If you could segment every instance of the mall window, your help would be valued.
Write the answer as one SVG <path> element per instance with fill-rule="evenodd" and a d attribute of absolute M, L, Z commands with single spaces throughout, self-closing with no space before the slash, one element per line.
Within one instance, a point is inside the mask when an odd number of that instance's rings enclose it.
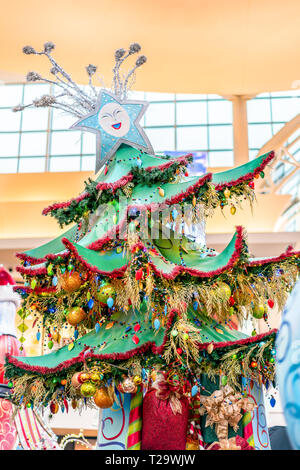
<path fill-rule="evenodd" d="M 59 171 L 86 171 L 93 170 L 95 165 L 95 135 L 68 129 L 74 122 L 74 118 L 58 110 L 29 108 L 15 114 L 11 109 L 14 105 L 31 103 L 32 99 L 53 92 L 50 86 L 43 84 L 7 84 L 0 86 L 0 173 Z M 186 94 L 154 93 L 132 92 L 128 98 L 145 99 L 150 103 L 142 122 L 156 153 L 178 150 L 184 154 L 193 151 L 202 151 L 208 153 L 208 165 L 213 166 L 233 166 L 233 158 L 232 103 L 216 95 Z"/>

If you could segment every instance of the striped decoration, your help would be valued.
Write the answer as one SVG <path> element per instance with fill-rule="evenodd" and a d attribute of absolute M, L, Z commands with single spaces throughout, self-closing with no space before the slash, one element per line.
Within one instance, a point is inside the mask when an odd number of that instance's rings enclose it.
<path fill-rule="evenodd" d="M 198 439 L 199 445 L 199 450 L 204 450 L 204 443 L 200 425 L 200 416 L 199 412 L 200 406 L 200 393 L 197 393 L 197 395 L 191 399 L 191 406 L 192 412 L 190 416 L 190 431 L 193 430 L 193 434 L 195 432 L 196 436 L 192 436 L 197 439 Z"/>
<path fill-rule="evenodd" d="M 142 426 L 142 411 L 143 393 L 140 387 L 137 392 L 131 395 L 129 422 L 127 438 L 127 447 L 126 445 L 127 450 L 141 450 Z"/>
<path fill-rule="evenodd" d="M 255 447 L 255 443 L 254 438 L 252 423 L 252 413 L 248 411 L 249 412 L 245 412 L 242 419 L 243 431 L 243 436 L 247 441 L 250 446 Z"/>
<path fill-rule="evenodd" d="M 57 438 L 53 432 L 48 427 L 36 414 L 32 409 L 23 408 L 18 410 L 14 420 L 18 435 L 20 445 L 23 450 L 60 450 L 59 444 L 57 442 Z"/>
<path fill-rule="evenodd" d="M 20 351 L 21 344 L 18 339 L 17 340 L 14 336 L 8 335 L 0 335 L 0 383 L 7 383 L 7 380 L 4 379 L 4 368 L 5 358 L 7 354 L 11 355 L 24 356 L 24 351 Z"/>

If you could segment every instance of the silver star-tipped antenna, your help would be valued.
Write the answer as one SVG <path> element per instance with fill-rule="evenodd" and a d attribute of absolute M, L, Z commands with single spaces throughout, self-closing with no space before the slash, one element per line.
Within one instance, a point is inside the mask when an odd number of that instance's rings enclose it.
<path fill-rule="evenodd" d="M 27 82 L 41 82 L 53 85 L 59 90 L 57 94 L 45 94 L 38 98 L 33 99 L 32 103 L 24 104 L 20 104 L 11 109 L 15 112 L 22 111 L 29 107 L 43 108 L 48 107 L 60 110 L 73 116 L 78 119 L 83 118 L 93 112 L 96 108 L 98 100 L 99 92 L 93 83 L 93 79 L 98 68 L 94 65 L 90 64 L 85 68 L 89 78 L 87 91 L 78 85 L 57 61 L 53 58 L 52 53 L 56 46 L 51 42 L 45 42 L 43 51 L 37 51 L 31 46 L 24 46 L 23 53 L 27 55 L 33 54 L 47 57 L 51 65 L 50 72 L 56 79 L 50 79 L 42 76 L 38 73 L 33 71 L 29 72 L 26 77 Z M 111 90 L 115 96 L 122 100 L 126 99 L 129 90 L 134 80 L 136 69 L 146 62 L 146 57 L 142 55 L 138 57 L 132 69 L 123 77 L 120 72 L 121 67 L 127 59 L 141 50 L 141 46 L 137 43 L 132 43 L 127 50 L 123 49 L 118 49 L 115 53 L 115 64 L 113 70 L 113 83 Z M 99 165 L 99 158 L 96 158 L 97 162 L 97 172 L 106 163 L 109 157 L 105 157 Z"/>

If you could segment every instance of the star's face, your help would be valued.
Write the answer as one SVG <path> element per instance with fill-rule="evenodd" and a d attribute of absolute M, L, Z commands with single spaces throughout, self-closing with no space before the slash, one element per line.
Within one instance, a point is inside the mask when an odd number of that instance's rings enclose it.
<path fill-rule="evenodd" d="M 115 137 L 122 137 L 126 135 L 129 131 L 130 127 L 130 118 L 126 110 L 120 104 L 111 102 L 104 105 L 101 109 L 98 115 L 98 120 L 99 124 L 103 129 L 107 133 Z"/>

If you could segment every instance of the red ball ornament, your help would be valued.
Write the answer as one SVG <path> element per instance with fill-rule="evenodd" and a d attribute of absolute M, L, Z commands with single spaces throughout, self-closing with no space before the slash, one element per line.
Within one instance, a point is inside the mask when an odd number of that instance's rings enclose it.
<path fill-rule="evenodd" d="M 254 182 L 252 181 L 251 180 L 248 184 L 248 186 L 252 189 L 254 189 Z"/>
<path fill-rule="evenodd" d="M 182 351 L 183 352 L 181 348 L 177 348 L 177 353 L 180 355 L 182 355 Z"/>
<path fill-rule="evenodd" d="M 268 306 L 271 308 L 275 307 L 274 306 L 274 301 L 272 299 L 268 299 Z"/>
<path fill-rule="evenodd" d="M 232 306 L 235 304 L 235 301 L 232 295 L 229 299 L 229 305 Z"/>
<path fill-rule="evenodd" d="M 257 362 L 256 361 L 252 361 L 250 364 L 250 367 L 253 368 L 257 368 Z"/>

